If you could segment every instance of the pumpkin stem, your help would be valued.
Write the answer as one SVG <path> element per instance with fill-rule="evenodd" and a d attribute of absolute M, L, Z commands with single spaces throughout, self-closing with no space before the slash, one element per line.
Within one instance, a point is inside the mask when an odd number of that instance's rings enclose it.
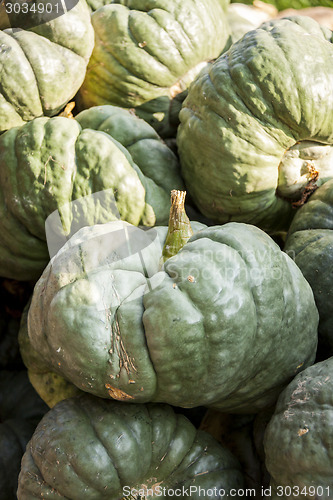
<path fill-rule="evenodd" d="M 162 254 L 162 259 L 163 263 L 171 257 L 177 254 L 193 234 L 189 219 L 185 211 L 184 205 L 185 201 L 186 191 L 171 190 L 171 206 L 169 219 L 168 232 Z"/>

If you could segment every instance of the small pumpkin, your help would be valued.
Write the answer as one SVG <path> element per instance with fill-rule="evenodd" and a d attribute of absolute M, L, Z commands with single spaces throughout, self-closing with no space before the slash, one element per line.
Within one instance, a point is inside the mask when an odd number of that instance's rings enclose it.
<path fill-rule="evenodd" d="M 0 229 L 1 233 L 0 254 L 0 276 L 23 280 L 37 280 L 49 259 L 49 251 L 52 256 L 74 231 L 85 225 L 100 223 L 121 218 L 135 225 L 150 225 L 167 223 L 170 205 L 170 190 L 182 186 L 176 157 L 150 126 L 126 110 L 107 106 L 89 109 L 73 119 L 62 117 L 40 117 L 20 127 L 13 128 L 0 136 Z"/>
<path fill-rule="evenodd" d="M 21 460 L 27 444 L 33 433 L 39 421 L 48 409 L 44 402 L 41 400 L 29 382 L 26 371 L 8 371 L 2 370 L 0 373 L 0 452 L 1 456 L 0 471 L 0 500 L 17 500 L 16 493 Z"/>
<path fill-rule="evenodd" d="M 333 180 L 330 180 L 315 191 L 304 206 L 300 208 L 294 218 L 289 230 L 285 244 L 284 249 L 296 263 L 311 286 L 319 313 L 319 339 L 320 355 L 327 357 L 333 354 L 333 309 L 332 298 L 333 276 Z"/>
<path fill-rule="evenodd" d="M 79 92 L 79 104 L 82 109 L 97 105 L 111 104 L 128 108 L 135 108 L 135 112 L 153 126 L 162 137 L 174 137 L 178 124 L 178 114 L 189 84 L 204 66 L 212 59 L 218 57 L 225 48 L 229 46 L 229 30 L 225 15 L 226 1 L 217 0 L 125 0 L 91 1 L 94 11 L 91 18 L 95 33 L 95 46 L 88 67 L 85 80 Z"/>
<path fill-rule="evenodd" d="M 234 223 L 202 229 L 188 239 L 189 233 L 185 226 L 185 245 L 180 236 L 185 222 L 183 196 L 173 198 L 168 236 L 165 228 L 153 228 L 147 232 L 120 221 L 81 229 L 58 253 L 47 266 L 35 287 L 28 316 L 28 335 L 33 348 L 53 371 L 61 375 L 82 390 L 104 398 L 111 398 L 132 402 L 164 402 L 181 407 L 210 406 L 224 411 L 253 413 L 275 401 L 279 393 L 295 374 L 313 362 L 317 344 L 318 314 L 310 287 L 296 265 L 267 234 L 254 226 Z M 175 242 L 176 254 L 163 262 Z"/>
<path fill-rule="evenodd" d="M 247 33 L 195 79 L 182 106 L 177 138 L 183 176 L 187 189 L 201 212 L 218 223 L 237 221 L 254 224 L 269 232 L 287 231 L 295 211 L 294 203 L 301 200 L 304 192 L 323 183 L 333 176 L 333 122 L 330 118 L 333 112 L 333 66 L 327 62 L 333 58 L 332 31 L 308 17 L 296 16 L 283 19 L 274 19 Z"/>
<path fill-rule="evenodd" d="M 329 499 L 332 495 L 333 481 L 332 470 L 333 466 L 332 433 L 333 405 L 332 397 L 333 391 L 333 358 L 329 358 L 310 367 L 298 374 L 280 395 L 273 415 L 269 422 L 265 432 L 264 443 L 266 458 L 266 466 L 272 477 L 272 499 L 282 498 L 309 499 L 318 498 Z"/>
<path fill-rule="evenodd" d="M 63 400 L 47 413 L 38 426 L 23 456 L 18 489 L 18 500 L 31 500 L 43 497 L 72 500 L 90 500 L 94 499 L 117 500 L 123 497 L 131 498 L 142 497 L 149 499 L 158 496 L 171 499 L 173 491 L 182 498 L 188 495 L 193 499 L 206 498 L 220 498 L 222 489 L 227 494 L 233 489 L 238 490 L 244 486 L 240 465 L 228 450 L 219 445 L 210 435 L 196 429 L 185 416 L 176 413 L 168 405 L 132 405 L 81 395 L 80 397 Z"/>
<path fill-rule="evenodd" d="M 88 62 L 94 46 L 94 34 L 90 19 L 89 11 L 85 0 L 79 0 L 64 13 L 54 19 L 49 19 L 48 9 L 43 10 L 43 14 L 33 14 L 33 9 L 29 14 L 13 15 L 7 16 L 3 7 L 0 23 L 0 42 L 1 46 L 0 61 L 0 132 L 18 126 L 35 118 L 43 115 L 50 116 L 56 115 L 77 92 L 84 79 Z M 21 4 L 6 0 L 6 12 L 17 12 L 17 7 L 24 9 Z M 54 10 L 60 6 L 55 3 L 48 3 Z"/>

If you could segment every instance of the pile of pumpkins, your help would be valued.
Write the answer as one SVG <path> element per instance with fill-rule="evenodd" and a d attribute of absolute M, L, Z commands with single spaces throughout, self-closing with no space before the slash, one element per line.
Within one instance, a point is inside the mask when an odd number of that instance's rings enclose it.
<path fill-rule="evenodd" d="M 310 17 L 301 14 L 272 18 L 248 31 L 238 28 L 228 0 L 78 0 L 67 3 L 7 0 L 0 8 L 0 345 L 0 500 L 103 500 L 170 498 L 214 499 L 233 498 L 331 499 L 333 493 L 333 254 L 333 31 Z M 301 1 L 289 6 L 297 8 L 319 5 L 330 10 L 330 2 Z M 274 1 L 276 11 L 286 6 Z"/>

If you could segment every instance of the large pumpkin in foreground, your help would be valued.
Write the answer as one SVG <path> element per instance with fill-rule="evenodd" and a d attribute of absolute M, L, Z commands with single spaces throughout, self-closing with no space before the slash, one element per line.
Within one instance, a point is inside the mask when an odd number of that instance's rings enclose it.
<path fill-rule="evenodd" d="M 126 110 L 110 106 L 89 109 L 73 119 L 63 117 L 37 118 L 21 127 L 15 127 L 0 136 L 0 276 L 23 280 L 37 280 L 52 254 L 80 227 L 122 218 L 134 225 L 151 225 L 167 223 L 170 207 L 170 190 L 182 186 L 176 157 L 162 141 L 152 127 Z"/>
<path fill-rule="evenodd" d="M 270 232 L 287 229 L 294 212 L 293 203 L 301 199 L 304 191 L 333 177 L 333 67 L 331 63 L 333 56 L 332 32 L 308 17 L 296 17 L 272 20 L 249 32 L 196 78 L 182 107 L 177 137 L 183 175 L 188 190 L 202 213 L 220 223 L 238 221 L 254 224 Z"/>
<path fill-rule="evenodd" d="M 103 3 L 92 15 L 92 22 L 95 33 L 95 46 L 89 64 L 85 80 L 79 94 L 80 105 L 85 108 L 97 105 L 112 104 L 129 108 L 135 108 L 138 115 L 146 120 L 164 137 L 174 136 L 178 125 L 178 114 L 188 86 L 203 66 L 220 55 L 227 45 L 229 37 L 229 28 L 224 11 L 226 2 L 219 0 L 110 0 L 101 2 L 89 2 L 97 7 Z"/>
<path fill-rule="evenodd" d="M 0 132 L 22 124 L 42 115 L 49 116 L 56 115 L 76 93 L 84 80 L 86 69 L 94 44 L 94 34 L 90 19 L 89 11 L 85 0 L 80 0 L 72 7 L 73 2 L 67 2 L 68 11 L 52 19 L 52 14 L 63 8 L 61 2 L 37 3 L 16 2 L 9 0 L 5 2 L 6 12 L 11 13 L 8 18 L 3 7 L 1 11 L 0 26 Z M 27 5 L 31 9 L 29 13 L 23 14 Z M 20 16 L 13 14 L 22 11 Z"/>
<path fill-rule="evenodd" d="M 165 402 L 176 406 L 191 407 L 205 405 L 233 412 L 255 412 L 276 400 L 279 393 L 295 374 L 313 362 L 317 343 L 318 314 L 310 287 L 296 265 L 274 242 L 269 236 L 254 226 L 234 223 L 204 229 L 194 234 L 177 254 L 169 258 L 161 268 L 161 255 L 166 233 L 166 228 L 150 229 L 148 233 L 121 221 L 82 229 L 52 259 L 35 287 L 28 317 L 28 333 L 33 349 L 38 352 L 44 363 L 83 390 L 104 398 L 112 398 L 132 402 Z M 168 234 L 165 247 L 171 248 Z"/>

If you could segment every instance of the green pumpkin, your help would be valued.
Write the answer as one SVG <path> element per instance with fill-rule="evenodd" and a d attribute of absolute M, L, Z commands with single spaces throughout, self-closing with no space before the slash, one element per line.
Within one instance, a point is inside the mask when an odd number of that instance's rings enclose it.
<path fill-rule="evenodd" d="M 189 193 L 203 214 L 220 223 L 238 221 L 254 224 L 269 232 L 287 229 L 295 212 L 293 205 L 314 183 L 318 186 L 333 176 L 333 122 L 331 118 L 333 111 L 333 67 L 330 63 L 333 55 L 332 32 L 309 17 L 296 17 L 272 20 L 249 32 L 196 78 L 181 109 L 177 140 L 183 176 Z"/>
<path fill-rule="evenodd" d="M 48 408 L 38 396 L 29 382 L 26 371 L 6 371 L 4 370 L 0 372 L 0 454 L 1 458 L 0 465 L 0 500 L 17 500 L 16 493 L 21 460 L 27 444 L 33 433 L 39 421 L 46 412 Z"/>
<path fill-rule="evenodd" d="M 206 228 L 196 232 L 178 252 L 163 263 L 165 253 L 172 247 L 169 239 L 174 223 L 181 229 L 185 220 L 179 214 L 171 220 L 168 236 L 164 227 L 144 231 L 121 221 L 84 228 L 77 232 L 49 263 L 35 288 L 28 316 L 28 334 L 32 347 L 49 367 L 82 390 L 101 397 L 133 402 L 163 402 L 182 407 L 209 406 L 232 412 L 255 412 L 275 401 L 280 391 L 296 373 L 313 362 L 317 343 L 318 314 L 310 287 L 295 264 L 266 233 L 253 226 L 234 223 Z M 180 247 L 180 233 L 176 231 L 176 248 Z"/>
<path fill-rule="evenodd" d="M 332 298 L 333 276 L 333 179 L 320 187 L 313 193 L 305 205 L 300 208 L 292 222 L 286 240 L 284 249 L 292 259 L 293 258 L 312 288 L 319 313 L 319 331 L 320 346 L 326 358 L 333 353 L 333 309 Z"/>
<path fill-rule="evenodd" d="M 185 416 L 176 413 L 168 405 L 132 405 L 104 400 L 84 395 L 60 402 L 48 412 L 38 426 L 23 457 L 18 490 L 18 500 L 30 500 L 44 498 L 54 498 L 66 500 L 117 500 L 123 497 L 136 498 L 135 492 L 148 500 L 156 497 L 173 498 L 172 490 L 191 492 L 190 499 L 220 498 L 219 490 L 225 490 L 225 495 L 244 486 L 240 465 L 230 452 L 218 444 L 210 435 L 196 429 Z M 186 494 L 181 494 L 179 498 L 185 498 Z"/>
<path fill-rule="evenodd" d="M 0 132 L 20 125 L 42 115 L 49 116 L 56 115 L 76 93 L 80 87 L 84 79 L 89 58 L 94 47 L 94 34 L 90 19 L 89 10 L 84 0 L 80 0 L 73 8 L 55 19 L 45 22 L 42 15 L 40 20 L 42 24 L 25 29 L 18 29 L 22 25 L 11 18 L 11 24 L 2 10 L 3 19 L 1 23 L 0 40 L 1 47 L 0 64 Z M 5 5 L 10 4 L 13 10 L 19 4 L 7 1 Z M 21 21 L 26 20 L 27 16 L 22 14 Z"/>
<path fill-rule="evenodd" d="M 279 397 L 274 413 L 265 431 L 264 443 L 266 458 L 266 466 L 271 475 L 272 499 L 282 498 L 305 499 L 321 498 L 326 500 L 332 498 L 333 480 L 333 451 L 332 447 L 333 433 L 332 429 L 333 409 L 333 358 L 329 358 L 308 368 L 296 376 Z"/>
<path fill-rule="evenodd" d="M 229 30 L 225 15 L 226 2 L 221 0 L 130 0 L 108 1 L 92 2 L 93 7 L 98 9 L 92 14 L 92 22 L 95 32 L 96 43 L 89 64 L 85 80 L 79 94 L 80 108 L 87 108 L 97 105 L 112 104 L 129 108 L 135 108 L 136 113 L 152 125 L 162 137 L 175 136 L 181 104 L 190 83 L 207 62 L 219 56 L 229 44 Z"/>
<path fill-rule="evenodd" d="M 326 7 L 332 7 L 332 0 L 262 0 L 265 2 L 273 5 L 279 10 L 290 9 L 288 8 L 298 9 L 321 6 Z M 253 0 L 242 0 L 242 3 L 247 4 L 253 4 Z M 231 0 L 231 3 L 237 2 L 239 0 Z"/>
<path fill-rule="evenodd" d="M 107 106 L 89 109 L 73 119 L 62 117 L 40 117 L 20 127 L 13 128 L 0 136 L 0 276 L 23 280 L 37 280 L 49 259 L 49 251 L 52 256 L 65 241 L 80 227 L 121 218 L 135 225 L 150 225 L 167 223 L 170 207 L 170 190 L 182 186 L 176 157 L 150 126 L 126 110 Z"/>

